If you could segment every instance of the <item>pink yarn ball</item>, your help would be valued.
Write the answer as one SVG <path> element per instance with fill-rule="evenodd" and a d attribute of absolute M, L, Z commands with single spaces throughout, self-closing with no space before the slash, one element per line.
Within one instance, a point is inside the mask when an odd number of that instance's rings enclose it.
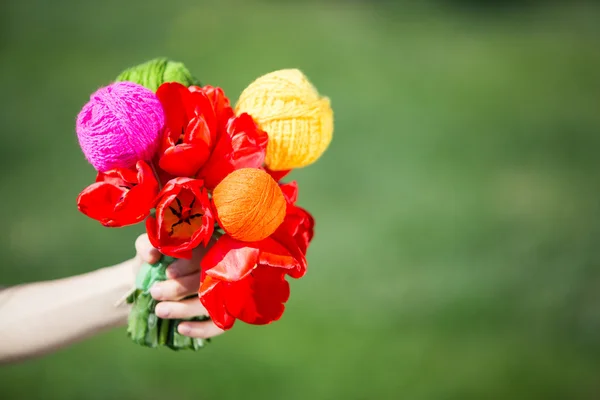
<path fill-rule="evenodd" d="M 82 109 L 78 115 L 76 129 L 80 146 L 87 159 L 98 171 L 103 172 L 117 167 L 128 168 L 134 166 L 138 160 L 151 160 L 159 144 L 159 136 L 165 124 L 165 119 L 163 107 L 154 92 L 140 85 L 130 82 L 117 82 L 98 90 L 90 96 L 90 100 Z"/>

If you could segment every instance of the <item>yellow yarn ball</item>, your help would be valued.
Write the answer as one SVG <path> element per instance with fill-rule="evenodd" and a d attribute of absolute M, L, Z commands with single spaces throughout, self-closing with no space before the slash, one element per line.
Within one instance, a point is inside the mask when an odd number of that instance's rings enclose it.
<path fill-rule="evenodd" d="M 296 69 L 285 69 L 269 73 L 259 78 L 249 85 L 241 94 L 236 107 L 236 114 L 247 113 L 251 115 L 259 125 L 269 136 L 265 163 L 271 170 L 278 171 L 304 167 L 314 163 L 324 152 L 331 142 L 333 133 L 333 112 L 328 98 L 320 96 L 317 91 L 302 72 Z"/>

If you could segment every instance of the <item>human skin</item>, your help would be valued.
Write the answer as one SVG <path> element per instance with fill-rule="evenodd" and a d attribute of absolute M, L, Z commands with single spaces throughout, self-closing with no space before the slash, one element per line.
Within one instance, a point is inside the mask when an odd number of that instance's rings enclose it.
<path fill-rule="evenodd" d="M 136 242 L 136 256 L 129 260 L 85 274 L 54 280 L 17 285 L 0 290 L 0 364 L 11 363 L 42 356 L 115 327 L 125 326 L 130 307 L 122 302 L 123 295 L 131 289 L 135 280 L 135 275 L 144 262 L 155 263 L 161 255 L 150 243 L 146 235 L 141 235 Z M 191 260 L 178 260 L 167 268 L 167 280 L 152 287 L 151 294 L 157 300 L 156 315 L 162 318 L 188 318 L 208 314 L 197 298 L 181 300 L 197 292 L 199 283 L 199 264 L 205 249 L 198 249 Z M 224 332 L 209 320 L 200 322 L 185 322 L 180 324 L 178 330 L 183 335 L 199 338 L 209 338 Z"/>

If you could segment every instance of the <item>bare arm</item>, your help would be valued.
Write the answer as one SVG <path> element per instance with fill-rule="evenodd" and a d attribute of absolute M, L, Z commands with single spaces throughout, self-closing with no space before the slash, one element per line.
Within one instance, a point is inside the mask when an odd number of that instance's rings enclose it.
<path fill-rule="evenodd" d="M 126 322 L 129 309 L 127 305 L 115 307 L 115 303 L 130 289 L 133 283 L 135 266 L 140 261 L 136 258 L 117 265 L 82 275 L 56 280 L 20 285 L 0 290 L 0 363 L 12 362 L 44 354 L 60 348 L 112 327 L 122 325 Z"/>
<path fill-rule="evenodd" d="M 0 290 L 0 364 L 18 361 L 43 355 L 113 327 L 125 325 L 130 308 L 127 304 L 115 306 L 132 287 L 135 275 L 143 262 L 155 263 L 161 254 L 151 245 L 146 234 L 139 236 L 135 244 L 137 254 L 135 258 L 114 266 L 104 268 L 86 274 L 57 280 L 20 285 Z M 204 250 L 197 249 L 192 260 L 178 260 L 167 269 L 168 280 L 160 283 L 153 289 L 153 297 L 160 302 L 157 306 L 157 315 L 162 318 L 187 318 L 208 313 L 197 299 L 184 299 L 197 292 L 199 283 L 199 265 Z M 224 333 L 211 321 L 181 323 L 179 332 L 185 336 L 208 338 Z"/>

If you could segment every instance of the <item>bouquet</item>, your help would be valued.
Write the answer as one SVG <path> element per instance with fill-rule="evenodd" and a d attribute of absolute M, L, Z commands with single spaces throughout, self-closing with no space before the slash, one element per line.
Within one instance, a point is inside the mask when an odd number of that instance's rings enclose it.
<path fill-rule="evenodd" d="M 225 330 L 231 329 L 236 320 L 258 325 L 269 324 L 282 316 L 290 291 L 286 277 L 298 279 L 304 276 L 307 266 L 306 253 L 314 234 L 314 219 L 308 211 L 298 205 L 298 184 L 282 181 L 290 171 L 313 164 L 329 146 L 333 131 L 333 115 L 328 98 L 321 96 L 298 69 L 279 70 L 258 78 L 242 92 L 234 109 L 222 89 L 199 83 L 182 64 L 165 59 L 157 59 L 123 71 L 113 83 L 94 92 L 78 114 L 76 128 L 79 143 L 87 160 L 97 171 L 96 181 L 82 191 L 77 200 L 78 210 L 107 227 L 120 227 L 144 222 L 151 244 L 161 252 L 162 258 L 153 265 L 144 264 L 126 301 L 132 304 L 127 331 L 132 341 L 147 347 L 165 346 L 175 350 L 203 348 L 205 341 L 180 335 L 177 330 L 178 320 L 159 319 L 154 312 L 156 304 L 149 292 L 153 283 L 166 279 L 165 269 L 177 258 L 191 259 L 192 251 L 200 246 L 209 248 L 201 262 L 197 297 L 207 311 L 214 324 Z"/>

